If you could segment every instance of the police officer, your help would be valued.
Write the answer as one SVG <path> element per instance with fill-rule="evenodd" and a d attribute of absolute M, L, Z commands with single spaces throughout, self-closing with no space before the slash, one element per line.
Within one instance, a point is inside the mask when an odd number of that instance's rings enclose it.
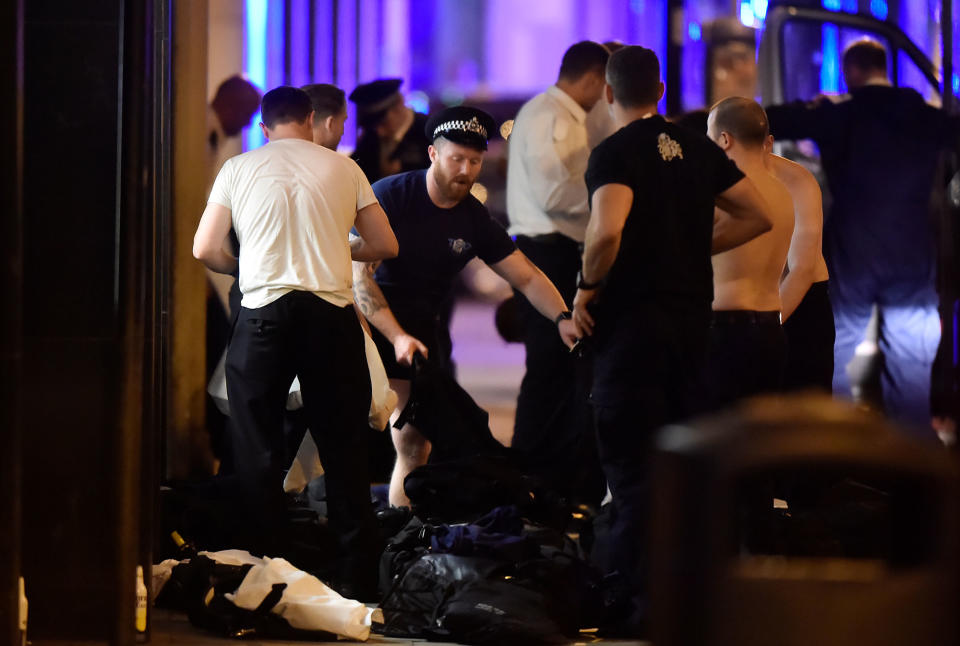
<path fill-rule="evenodd" d="M 377 80 L 357 86 L 348 97 L 357 107 L 357 118 L 361 131 L 352 157 L 361 167 L 371 183 L 389 175 L 428 167 L 431 163 L 426 151 L 430 142 L 424 133 L 427 116 L 414 111 L 405 105 L 403 95 L 398 91 L 403 80 L 394 78 Z"/>
<path fill-rule="evenodd" d="M 397 412 L 402 411 L 409 396 L 410 363 L 415 352 L 440 365 L 450 360 L 439 340 L 447 332 L 441 312 L 443 302 L 449 298 L 454 278 L 469 260 L 477 256 L 521 293 L 548 319 L 556 323 L 565 344 L 572 346 L 575 333 L 564 301 L 552 283 L 516 248 L 512 240 L 470 191 L 481 169 L 488 140 L 496 125 L 491 116 L 473 107 L 453 107 L 432 115 L 426 126 L 431 164 L 429 169 L 398 174 L 379 181 L 373 187 L 400 241 L 400 255 L 383 263 L 354 263 L 354 290 L 357 303 L 373 327 L 391 385 L 399 396 Z M 403 489 L 403 479 L 414 468 L 425 463 L 431 449 L 422 434 L 409 423 L 400 429 L 392 429 L 397 458 L 390 485 L 390 503 L 399 507 L 410 503 Z"/>

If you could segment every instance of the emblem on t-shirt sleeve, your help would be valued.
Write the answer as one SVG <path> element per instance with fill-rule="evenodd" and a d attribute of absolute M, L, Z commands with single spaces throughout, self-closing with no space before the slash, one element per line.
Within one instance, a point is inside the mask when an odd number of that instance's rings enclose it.
<path fill-rule="evenodd" d="M 683 153 L 680 144 L 665 133 L 661 133 L 658 137 L 657 141 L 659 154 L 664 161 L 670 161 L 676 158 L 683 159 Z"/>
<path fill-rule="evenodd" d="M 457 255 L 461 255 L 462 254 L 470 249 L 472 245 L 468 242 L 462 239 L 458 238 L 456 239 L 448 239 L 449 244 L 452 252 Z"/>

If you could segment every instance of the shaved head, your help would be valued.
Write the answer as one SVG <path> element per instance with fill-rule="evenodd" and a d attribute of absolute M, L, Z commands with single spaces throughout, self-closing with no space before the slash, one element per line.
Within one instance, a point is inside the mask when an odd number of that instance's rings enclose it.
<path fill-rule="evenodd" d="M 762 148 L 769 134 L 769 126 L 767 116 L 763 108 L 754 100 L 741 97 L 731 97 L 722 100 L 712 107 L 708 120 L 708 133 L 711 138 L 716 140 L 722 132 L 726 132 L 742 145 L 751 148 Z"/>

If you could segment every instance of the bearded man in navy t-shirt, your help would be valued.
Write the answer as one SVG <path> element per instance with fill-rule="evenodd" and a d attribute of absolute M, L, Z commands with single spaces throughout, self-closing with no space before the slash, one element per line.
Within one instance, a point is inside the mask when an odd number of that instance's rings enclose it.
<path fill-rule="evenodd" d="M 493 118 L 478 109 L 462 106 L 443 110 L 429 119 L 426 127 L 431 165 L 428 169 L 398 174 L 376 182 L 372 188 L 388 216 L 400 244 L 400 254 L 388 262 L 354 263 L 354 294 L 359 307 L 374 328 L 373 335 L 382 356 L 391 385 L 399 399 L 393 420 L 403 410 L 409 397 L 412 358 L 417 353 L 441 366 L 449 361 L 449 346 L 439 342 L 447 332 L 441 306 L 449 298 L 455 276 L 474 257 L 480 258 L 517 290 L 523 293 L 543 316 L 555 321 L 565 345 L 572 346 L 576 338 L 565 302 L 550 280 L 518 250 L 502 226 L 495 221 L 470 191 L 481 169 L 489 135 L 496 128 Z M 410 505 L 402 484 L 407 474 L 429 458 L 430 443 L 410 422 L 399 428 L 391 428 L 398 458 L 390 482 L 389 502 L 396 506 Z"/>

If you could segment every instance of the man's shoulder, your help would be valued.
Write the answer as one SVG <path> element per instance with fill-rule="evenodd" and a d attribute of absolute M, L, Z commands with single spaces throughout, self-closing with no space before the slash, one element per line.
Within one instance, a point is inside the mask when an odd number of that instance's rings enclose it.
<path fill-rule="evenodd" d="M 408 190 L 416 184 L 419 178 L 426 171 L 422 169 L 420 170 L 408 171 L 387 176 L 378 180 L 372 185 L 375 190 L 391 191 L 400 190 Z"/>
<path fill-rule="evenodd" d="M 525 102 L 520 108 L 515 118 L 515 123 L 541 118 L 552 118 L 560 112 L 560 107 L 556 100 L 545 91 L 534 96 Z"/>
<path fill-rule="evenodd" d="M 407 204 L 429 199 L 426 189 L 426 184 L 423 178 L 426 172 L 422 169 L 395 174 L 385 177 L 372 184 L 372 188 L 378 199 L 382 202 L 387 201 L 396 206 Z"/>
<path fill-rule="evenodd" d="M 470 213 L 475 217 L 492 218 L 491 214 L 483 202 L 482 202 L 471 192 L 461 201 L 459 206 Z"/>
<path fill-rule="evenodd" d="M 659 118 L 656 122 L 648 120 L 642 120 L 638 119 L 619 129 L 599 143 L 593 150 L 592 156 L 601 157 L 609 155 L 622 155 L 626 150 L 630 152 L 631 159 L 642 155 L 646 147 L 654 145 L 659 135 L 666 127 L 671 133 L 674 125 Z M 656 126 L 666 124 L 660 128 Z"/>

